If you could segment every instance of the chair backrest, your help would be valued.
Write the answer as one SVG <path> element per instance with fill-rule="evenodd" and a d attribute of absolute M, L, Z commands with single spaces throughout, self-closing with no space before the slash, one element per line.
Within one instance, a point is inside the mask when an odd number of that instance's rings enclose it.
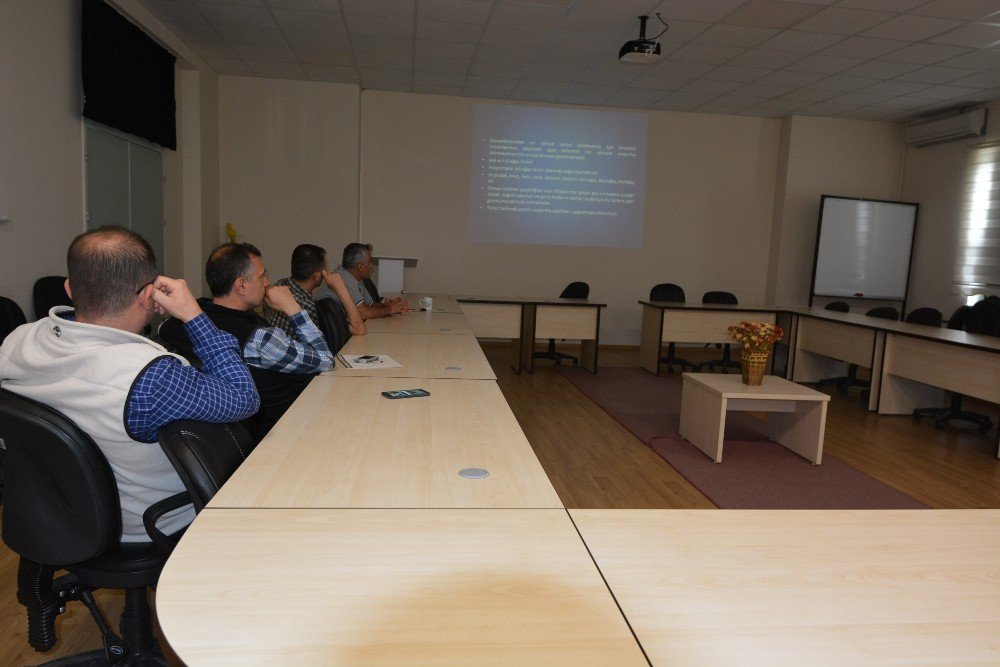
<path fill-rule="evenodd" d="M 683 289 L 678 285 L 671 283 L 663 283 L 655 285 L 651 290 L 649 297 L 650 301 L 656 301 L 678 303 L 682 303 L 686 301 L 686 297 Z"/>
<path fill-rule="evenodd" d="M 374 282 L 370 278 L 366 277 L 362 279 L 362 283 L 365 288 L 373 298 L 375 302 L 380 302 L 381 300 L 378 290 Z"/>
<path fill-rule="evenodd" d="M 588 299 L 590 290 L 589 283 L 577 281 L 569 283 L 559 296 L 559 298 L 565 298 Z"/>
<path fill-rule="evenodd" d="M 899 320 L 899 313 L 896 308 L 888 306 L 884 306 L 880 307 L 876 307 L 869 310 L 865 313 L 868 316 L 884 319 Z"/>
<path fill-rule="evenodd" d="M 196 512 L 200 512 L 252 451 L 255 445 L 249 433 L 239 424 L 220 424 L 189 420 L 180 420 L 159 428 L 159 441 L 162 449 L 180 477 L 190 497 Z"/>
<path fill-rule="evenodd" d="M 839 301 L 836 301 L 828 303 L 824 306 L 824 309 L 832 311 L 841 312 L 845 312 L 845 313 L 850 311 L 850 307 L 847 302 Z"/>
<path fill-rule="evenodd" d="M 940 327 L 943 320 L 943 314 L 938 310 L 931 307 L 922 307 L 914 310 L 907 314 L 904 322 L 911 323 L 922 324 L 936 327 Z"/>
<path fill-rule="evenodd" d="M 46 317 L 53 306 L 64 305 L 73 306 L 72 301 L 66 293 L 64 286 L 66 276 L 45 276 L 36 281 L 33 288 L 33 300 L 36 320 Z"/>
<path fill-rule="evenodd" d="M 6 297 L 0 296 L 0 343 L 15 329 L 19 326 L 26 323 L 26 318 L 22 310 L 18 304 L 11 299 Z"/>
<path fill-rule="evenodd" d="M 969 314 L 971 311 L 971 307 L 967 305 L 962 305 L 955 310 L 947 321 L 947 328 L 955 330 L 964 330 Z"/>
<path fill-rule="evenodd" d="M 110 465 L 92 439 L 65 416 L 47 406 L 0 388 L 0 467 L 4 478 L 2 535 L 5 543 L 20 556 L 37 562 L 55 566 L 74 564 L 96 557 L 118 544 L 122 531 L 119 493 Z"/>
<path fill-rule="evenodd" d="M 980 334 L 994 335 L 1000 325 L 1000 299 L 994 297 L 981 300 L 972 306 L 968 314 L 968 318 L 963 329 L 967 332 Z"/>
<path fill-rule="evenodd" d="M 733 293 L 722 291 L 709 291 L 704 293 L 701 303 L 729 304 L 737 304 L 738 302 L 737 298 Z"/>
<path fill-rule="evenodd" d="M 335 298 L 323 298 L 316 301 L 316 307 L 319 327 L 331 350 L 335 355 L 344 346 L 351 337 L 347 317 L 343 307 Z"/>

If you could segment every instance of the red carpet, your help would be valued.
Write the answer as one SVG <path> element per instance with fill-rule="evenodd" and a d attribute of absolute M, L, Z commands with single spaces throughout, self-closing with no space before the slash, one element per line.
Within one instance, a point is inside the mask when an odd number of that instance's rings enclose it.
<path fill-rule="evenodd" d="M 819 467 L 764 437 L 764 424 L 741 412 L 728 414 L 723 462 L 717 465 L 699 450 L 680 437 L 678 430 L 682 382 L 675 376 L 655 376 L 639 368 L 602 368 L 595 376 L 579 367 L 555 367 L 561 374 L 595 403 L 649 446 L 718 507 L 726 509 L 898 509 L 925 508 L 923 504 L 826 453 Z"/>

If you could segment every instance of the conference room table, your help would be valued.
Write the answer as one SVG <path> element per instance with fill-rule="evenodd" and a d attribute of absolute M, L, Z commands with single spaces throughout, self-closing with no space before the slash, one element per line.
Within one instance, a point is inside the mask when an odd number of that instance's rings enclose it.
<path fill-rule="evenodd" d="M 427 376 L 325 374 L 317 377 L 190 526 L 164 568 L 156 592 L 157 617 L 165 640 L 186 665 L 533 664 L 869 664 L 929 662 L 1000 663 L 1000 510 L 884 511 L 564 510 L 493 378 L 442 377 L 433 363 Z M 363 354 L 408 339 L 419 346 L 395 348 L 400 355 L 435 349 L 462 349 L 465 336 L 439 333 L 371 334 L 350 341 L 375 341 Z M 387 399 L 380 392 L 416 386 L 429 390 L 427 398 Z M 485 470 L 489 475 L 461 476 L 469 468 Z"/>
<path fill-rule="evenodd" d="M 402 293 L 389 295 L 394 297 L 407 299 L 414 311 L 421 312 L 420 299 L 424 297 L 430 297 L 432 300 L 432 305 L 431 312 L 457 314 L 461 314 L 462 310 L 461 305 L 451 296 L 445 293 L 423 292 L 406 292 Z"/>
<path fill-rule="evenodd" d="M 366 320 L 365 324 L 368 333 L 452 334 L 465 335 L 474 335 L 473 329 L 469 324 L 467 319 L 462 313 L 428 312 L 415 311 L 382 318 Z"/>
<path fill-rule="evenodd" d="M 512 340 L 512 366 L 517 374 L 526 369 L 529 373 L 534 371 L 534 345 L 536 339 L 568 339 L 580 341 L 579 364 L 592 373 L 597 372 L 601 309 L 607 304 L 581 299 L 458 295 L 454 297 L 460 304 L 476 336 L 482 338 L 498 338 Z"/>
<path fill-rule="evenodd" d="M 640 366 L 655 374 L 659 372 L 661 349 L 664 342 L 730 342 L 725 328 L 743 319 L 782 323 L 787 330 L 783 342 L 790 350 L 785 368 L 785 377 L 796 382 L 809 383 L 846 374 L 846 364 L 853 364 L 869 372 L 871 385 L 868 397 L 868 409 L 883 414 L 911 414 L 916 407 L 944 406 L 944 391 L 951 391 L 1000 405 L 1000 337 L 974 334 L 942 328 L 809 307 L 752 305 L 693 304 L 639 301 L 643 308 Z M 1000 458 L 1000 438 L 999 434 L 997 454 Z"/>
<path fill-rule="evenodd" d="M 496 380 L 495 375 L 474 335 L 448 334 L 432 334 L 418 335 L 403 333 L 384 333 L 372 332 L 362 336 L 353 336 L 339 352 L 337 365 L 329 374 L 340 377 L 389 377 L 479 379 Z M 356 355 L 387 356 L 402 366 L 392 368 L 364 367 L 355 365 L 348 368 L 343 358 Z"/>
<path fill-rule="evenodd" d="M 561 508 L 562 504 L 495 381 L 425 378 L 321 376 L 315 377 L 291 408 L 209 503 L 211 508 Z M 429 391 L 431 396 L 388 400 L 381 392 L 418 387 Z M 465 469 L 485 470 L 489 476 L 470 479 L 459 475 Z"/>

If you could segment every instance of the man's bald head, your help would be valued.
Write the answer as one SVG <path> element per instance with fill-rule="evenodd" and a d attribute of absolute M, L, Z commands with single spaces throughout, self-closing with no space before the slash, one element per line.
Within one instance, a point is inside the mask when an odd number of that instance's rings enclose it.
<path fill-rule="evenodd" d="M 72 241 L 67 254 L 67 267 L 74 305 L 78 315 L 89 319 L 114 317 L 123 313 L 135 302 L 137 289 L 155 280 L 158 274 L 155 255 L 149 243 L 135 232 L 119 227 L 108 226 L 88 231 L 78 236 Z"/>

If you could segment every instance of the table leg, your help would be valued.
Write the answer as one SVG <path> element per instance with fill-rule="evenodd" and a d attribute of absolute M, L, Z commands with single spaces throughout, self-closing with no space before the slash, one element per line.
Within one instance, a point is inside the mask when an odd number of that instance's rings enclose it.
<path fill-rule="evenodd" d="M 777 412 L 769 413 L 767 431 L 768 437 L 817 465 L 821 464 L 827 405 L 827 401 L 796 401 L 794 412 Z"/>
<path fill-rule="evenodd" d="M 593 374 L 596 374 L 597 367 L 598 345 L 596 340 L 589 340 L 585 339 L 581 340 L 580 361 L 581 366 L 582 366 Z"/>
<path fill-rule="evenodd" d="M 680 435 L 707 455 L 716 463 L 720 463 L 722 459 L 723 442 L 726 414 L 726 401 L 722 396 L 684 378 L 682 392 L 682 402 L 680 420 Z"/>
<path fill-rule="evenodd" d="M 518 343 L 520 348 L 521 364 L 529 373 L 533 373 L 534 365 L 535 321 L 536 310 L 534 305 L 528 304 L 522 304 L 521 309 L 521 337 Z"/>
<path fill-rule="evenodd" d="M 643 305 L 640 351 L 640 366 L 655 375 L 659 375 L 660 356 L 661 358 L 663 310 Z"/>

